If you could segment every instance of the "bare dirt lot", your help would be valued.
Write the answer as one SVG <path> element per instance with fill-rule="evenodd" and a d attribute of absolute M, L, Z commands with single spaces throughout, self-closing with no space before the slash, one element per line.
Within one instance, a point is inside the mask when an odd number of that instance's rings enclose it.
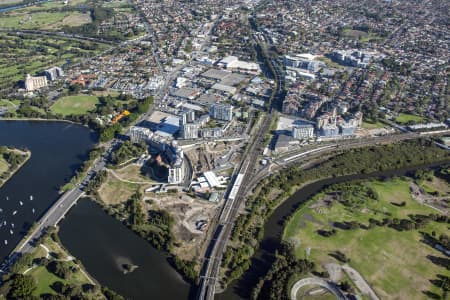
<path fill-rule="evenodd" d="M 174 247 L 174 254 L 183 259 L 191 260 L 201 255 L 203 245 L 207 235 L 207 230 L 209 230 L 209 222 L 217 212 L 218 205 L 204 200 L 195 199 L 187 195 L 181 194 L 171 194 L 159 195 L 151 193 L 145 196 L 144 200 L 152 200 L 152 204 L 148 204 L 150 209 L 151 207 L 166 210 L 175 218 L 175 224 L 173 228 L 173 233 L 180 247 Z"/>

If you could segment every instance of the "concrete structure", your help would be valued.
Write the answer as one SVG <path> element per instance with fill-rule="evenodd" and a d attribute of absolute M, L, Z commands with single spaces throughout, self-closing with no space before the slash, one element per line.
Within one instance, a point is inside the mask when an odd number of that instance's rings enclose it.
<path fill-rule="evenodd" d="M 168 178 L 168 184 L 178 184 L 183 182 L 185 176 L 184 155 L 183 151 L 178 146 L 176 142 L 172 142 L 171 144 L 166 147 L 165 153 L 170 163 Z"/>
<path fill-rule="evenodd" d="M 200 136 L 203 138 L 218 138 L 223 136 L 223 129 L 219 127 L 215 127 L 217 128 L 204 128 L 200 130 Z"/>
<path fill-rule="evenodd" d="M 185 124 L 180 124 L 180 137 L 183 139 L 193 139 L 198 138 L 200 126 L 200 124 L 196 123 L 187 123 Z"/>
<path fill-rule="evenodd" d="M 209 114 L 212 118 L 220 120 L 229 121 L 233 120 L 232 119 L 232 114 L 233 106 L 228 104 L 212 104 L 210 107 Z"/>
<path fill-rule="evenodd" d="M 64 75 L 64 74 L 61 68 L 57 67 L 53 67 L 44 71 L 45 76 L 46 76 L 48 81 L 54 81 L 60 77 Z"/>
<path fill-rule="evenodd" d="M 27 74 L 27 76 L 25 80 L 25 89 L 30 92 L 31 91 L 37 90 L 48 85 L 46 76 L 41 76 L 33 77 L 29 74 Z"/>
<path fill-rule="evenodd" d="M 319 61 L 315 61 L 313 55 L 305 54 L 300 54 L 293 56 L 285 55 L 283 59 L 284 65 L 287 67 L 299 68 L 302 69 L 307 70 L 311 72 L 318 72 L 321 67 L 325 66 L 325 64 Z"/>
<path fill-rule="evenodd" d="M 138 142 L 142 141 L 147 142 L 153 135 L 153 134 L 150 129 L 144 127 L 132 126 L 129 130 L 128 135 L 129 135 L 132 142 Z"/>
<path fill-rule="evenodd" d="M 217 63 L 217 66 L 233 71 L 237 71 L 250 74 L 254 74 L 256 75 L 260 73 L 261 71 L 259 65 L 256 63 L 241 61 L 236 57 L 234 56 L 229 56 L 224 58 Z"/>
<path fill-rule="evenodd" d="M 321 135 L 325 137 L 333 137 L 339 135 L 339 128 L 334 124 L 326 124 L 328 125 L 324 125 L 321 129 Z"/>
<path fill-rule="evenodd" d="M 297 125 L 293 126 L 292 131 L 292 136 L 296 139 L 310 139 L 314 137 L 314 128 L 313 126 L 308 124 L 309 125 Z"/>

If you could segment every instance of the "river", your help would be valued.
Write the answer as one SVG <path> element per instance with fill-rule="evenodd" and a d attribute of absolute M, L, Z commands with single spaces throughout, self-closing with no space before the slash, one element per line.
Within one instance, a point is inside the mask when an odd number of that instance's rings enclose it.
<path fill-rule="evenodd" d="M 20 4 L 9 6 L 5 6 L 7 7 L 0 8 L 0 13 L 8 12 L 11 11 L 27 7 L 28 6 L 36 5 L 50 1 L 48 0 L 39 0 L 41 1 L 36 1 L 31 4 Z"/>
<path fill-rule="evenodd" d="M 28 230 L 31 224 L 39 218 L 59 197 L 59 187 L 72 177 L 75 171 L 87 157 L 88 152 L 94 145 L 96 138 L 93 132 L 84 127 L 64 122 L 38 122 L 16 121 L 0 121 L 0 145 L 9 145 L 17 147 L 27 147 L 31 152 L 31 157 L 18 172 L 0 188 L 0 256 L 2 260 L 8 255 Z"/>
<path fill-rule="evenodd" d="M 215 300 L 222 300 L 250 299 L 251 291 L 258 281 L 260 277 L 265 275 L 269 269 L 274 259 L 275 250 L 280 246 L 281 239 L 284 227 L 284 221 L 291 215 L 306 201 L 326 187 L 332 184 L 355 180 L 373 178 L 386 178 L 406 175 L 418 169 L 437 166 L 441 164 L 430 164 L 421 166 L 411 167 L 395 170 L 365 174 L 349 175 L 321 180 L 305 186 L 299 190 L 279 206 L 272 214 L 264 225 L 264 236 L 252 259 L 250 268 L 244 274 L 241 278 L 235 281 L 222 293 L 216 295 Z"/>
<path fill-rule="evenodd" d="M 105 213 L 99 205 L 89 200 L 83 199 L 73 208 L 68 216 L 60 223 L 60 237 L 63 245 L 69 250 L 71 254 L 80 259 L 88 272 L 102 284 L 107 286 L 129 299 L 137 300 L 152 299 L 166 299 L 171 300 L 188 299 L 190 287 L 168 263 L 165 255 L 155 249 L 147 242 L 132 232 L 121 223 Z M 124 263 L 139 266 L 133 272 L 126 274 L 122 272 Z"/>
<path fill-rule="evenodd" d="M 24 121 L 0 121 L 0 145 L 9 145 L 28 148 L 31 152 L 31 158 L 0 190 L 0 226 L 0 254 L 3 260 L 21 239 L 31 224 L 39 218 L 59 198 L 59 187 L 72 177 L 75 171 L 87 157 L 88 152 L 94 145 L 97 139 L 95 134 L 85 127 L 66 122 Z M 76 257 L 80 259 L 87 270 L 96 280 L 130 299 L 187 299 L 191 288 L 169 264 L 165 255 L 158 251 L 119 222 L 108 215 L 96 204 L 87 200 L 80 200 L 61 223 L 59 234 L 64 246 Z M 125 275 L 120 271 L 123 264 L 133 264 L 139 267 L 131 273 Z M 8 240 L 8 244 L 4 246 L 4 240 Z"/>

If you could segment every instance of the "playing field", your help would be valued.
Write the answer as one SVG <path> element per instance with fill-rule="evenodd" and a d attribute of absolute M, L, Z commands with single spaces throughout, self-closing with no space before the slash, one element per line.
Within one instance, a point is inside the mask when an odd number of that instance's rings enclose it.
<path fill-rule="evenodd" d="M 404 113 L 400 113 L 398 117 L 395 120 L 396 122 L 401 124 L 405 124 L 409 122 L 423 122 L 424 120 L 424 118 L 420 116 L 409 114 Z"/>
<path fill-rule="evenodd" d="M 419 231 L 423 231 L 430 234 L 434 231 L 437 236 L 448 232 L 445 223 L 430 222 L 425 228 L 418 230 L 401 231 L 385 226 L 378 226 L 368 229 L 340 229 L 332 224 L 354 221 L 367 226 L 369 218 L 380 220 L 387 217 L 394 219 L 407 218 L 409 214 L 425 214 L 436 213 L 436 211 L 420 204 L 411 198 L 409 190 L 409 181 L 402 179 L 396 179 L 386 182 L 371 181 L 364 184 L 372 188 L 379 197 L 378 200 L 359 198 L 364 200 L 362 206 L 354 207 L 345 206 L 340 202 L 335 200 L 330 203 L 323 199 L 330 199 L 330 195 L 321 194 L 316 196 L 313 201 L 296 212 L 285 228 L 284 239 L 293 243 L 296 247 L 296 255 L 303 258 L 306 254 L 306 249 L 310 248 L 310 254 L 309 258 L 315 262 L 321 271 L 324 264 L 338 261 L 328 254 L 338 250 L 344 253 L 350 260 L 349 264 L 363 275 L 381 299 L 424 299 L 423 292 L 430 291 L 440 295 L 442 292 L 430 282 L 439 274 L 450 275 L 448 270 L 431 262 L 427 256 L 443 257 L 443 254 L 422 242 L 422 236 Z M 318 230 L 330 230 L 334 228 L 337 234 L 327 237 L 318 234 Z M 407 204 L 402 207 L 394 205 L 403 201 Z"/>
<path fill-rule="evenodd" d="M 60 114 L 64 116 L 71 115 L 81 115 L 93 110 L 98 102 L 98 98 L 94 96 L 84 95 L 77 95 L 75 96 L 69 96 L 61 98 L 51 107 L 51 111 L 56 114 Z"/>

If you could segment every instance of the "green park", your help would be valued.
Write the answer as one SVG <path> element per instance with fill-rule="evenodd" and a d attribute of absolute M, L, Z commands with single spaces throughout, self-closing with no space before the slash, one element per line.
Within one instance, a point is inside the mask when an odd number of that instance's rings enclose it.
<path fill-rule="evenodd" d="M 97 97 L 95 96 L 79 94 L 80 95 L 69 96 L 63 97 L 58 100 L 51 107 L 51 111 L 55 114 L 60 114 L 64 116 L 73 115 L 82 115 L 94 110 L 96 105 L 99 101 Z"/>
<path fill-rule="evenodd" d="M 427 294 L 439 295 L 443 292 L 430 282 L 439 275 L 450 276 L 450 271 L 435 261 L 443 258 L 442 253 L 423 241 L 425 236 L 441 237 L 448 233 L 448 224 L 432 221 L 424 222 L 420 228 L 403 228 L 401 224 L 411 224 L 410 216 L 440 214 L 437 210 L 419 203 L 411 195 L 410 188 L 411 178 L 396 178 L 386 181 L 367 181 L 339 184 L 334 185 L 314 197 L 294 214 L 285 228 L 284 239 L 294 245 L 297 258 L 307 258 L 314 261 L 319 271 L 324 271 L 327 264 L 334 263 L 343 263 L 332 254 L 340 252 L 348 264 L 359 272 L 381 299 L 422 299 Z M 435 187 L 442 184 L 442 180 L 433 178 L 429 184 Z"/>

